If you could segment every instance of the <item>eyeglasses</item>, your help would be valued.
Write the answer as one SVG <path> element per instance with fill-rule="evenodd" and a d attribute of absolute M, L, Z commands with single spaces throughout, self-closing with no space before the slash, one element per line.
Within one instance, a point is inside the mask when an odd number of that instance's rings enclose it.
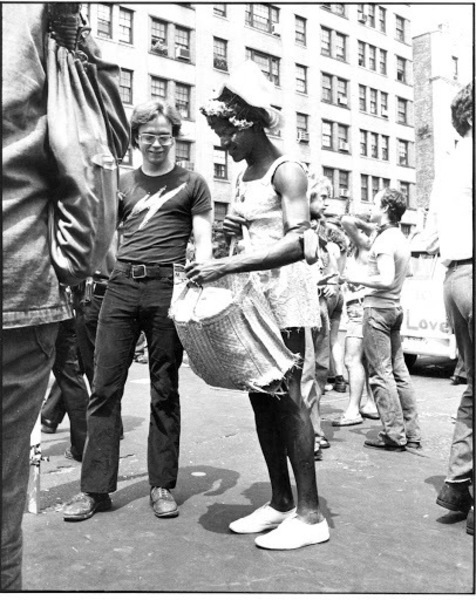
<path fill-rule="evenodd" d="M 158 135 L 145 133 L 138 136 L 142 143 L 147 145 L 151 145 L 157 141 L 159 142 L 161 146 L 168 146 L 172 144 L 173 138 L 172 134 L 162 134 Z"/>

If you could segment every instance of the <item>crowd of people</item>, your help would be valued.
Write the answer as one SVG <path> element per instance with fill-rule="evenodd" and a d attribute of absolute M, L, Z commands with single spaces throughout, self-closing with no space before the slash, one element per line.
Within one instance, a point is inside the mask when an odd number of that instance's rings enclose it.
<path fill-rule="evenodd" d="M 285 376 L 279 403 L 271 393 L 249 392 L 259 444 L 269 473 L 270 501 L 228 526 L 237 534 L 258 534 L 254 543 L 263 549 L 288 550 L 329 541 L 329 527 L 320 506 L 315 463 L 329 445 L 321 426 L 320 401 L 331 376 L 334 391 L 346 392 L 345 369 L 349 388 L 348 405 L 335 427 L 359 425 L 363 418 L 381 419 L 380 435 L 363 442 L 371 450 L 400 452 L 423 447 L 414 387 L 403 357 L 400 335 L 402 320 L 400 294 L 410 261 L 410 246 L 399 225 L 408 204 L 400 191 L 386 187 L 375 196 L 370 214 L 325 219 L 329 183 L 307 170 L 300 161 L 276 147 L 267 132 L 281 125 L 281 114 L 272 107 L 272 86 L 255 63 L 246 60 L 200 110 L 233 161 L 243 163 L 223 229 L 228 242 L 249 233 L 249 242 L 234 256 L 212 257 L 212 198 L 205 178 L 176 164 L 173 149 L 181 128 L 181 117 L 172 105 L 156 100 L 135 106 L 130 122 L 131 143 L 142 155 L 142 166 L 121 175 L 119 201 L 120 241 L 112 240 L 109 254 L 84 282 L 72 288 L 74 312 L 49 258 L 46 223 L 52 172 L 46 141 L 44 90 L 47 84 L 43 43 L 46 22 L 43 4 L 30 8 L 5 5 L 3 15 L 9 68 L 4 72 L 4 298 L 3 329 L 2 590 L 21 590 L 21 523 L 27 488 L 29 437 L 42 404 L 52 369 L 58 384 L 56 410 L 42 409 L 43 426 L 55 428 L 66 411 L 71 425 L 71 457 L 81 462 L 80 490 L 63 508 L 64 521 L 78 522 L 110 509 L 117 484 L 122 427 L 121 404 L 128 373 L 141 333 L 146 337 L 150 378 L 150 421 L 147 449 L 151 509 L 158 518 L 177 518 L 180 510 L 173 496 L 179 471 L 180 425 L 179 371 L 184 351 L 169 313 L 174 289 L 174 264 L 185 265 L 187 280 L 200 287 L 233 273 L 256 272 L 287 348 L 301 359 Z M 468 382 L 458 410 L 446 481 L 436 500 L 440 506 L 468 514 L 468 533 L 473 533 L 472 410 L 473 405 L 472 268 L 472 83 L 459 92 L 452 105 L 453 124 L 462 137 L 448 171 L 459 176 L 443 178 L 433 194 L 427 236 L 429 249 L 439 252 L 448 269 L 445 284 L 445 302 Z M 339 326 L 343 313 L 348 317 L 344 351 L 339 344 Z M 28 74 L 37 85 L 20 87 L 18 72 Z M 192 236 L 195 250 L 192 261 L 185 261 Z M 22 106 L 30 106 L 31 121 L 25 123 Z M 293 496 L 288 459 L 298 493 Z"/>

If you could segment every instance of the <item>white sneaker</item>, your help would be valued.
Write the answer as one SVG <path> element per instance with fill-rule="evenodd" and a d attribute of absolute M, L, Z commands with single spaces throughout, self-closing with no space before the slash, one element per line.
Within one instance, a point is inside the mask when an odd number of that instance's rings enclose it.
<path fill-rule="evenodd" d="M 330 538 L 328 525 L 325 519 L 321 522 L 316 524 L 308 524 L 300 520 L 296 515 L 286 520 L 278 527 L 272 531 L 255 539 L 256 545 L 262 548 L 274 550 L 288 550 L 295 549 L 309 545 L 325 542 Z"/>
<path fill-rule="evenodd" d="M 295 515 L 296 511 L 296 507 L 289 511 L 283 512 L 274 509 L 267 503 L 256 510 L 249 515 L 239 519 L 229 524 L 229 529 L 234 532 L 242 534 L 251 533 L 257 533 L 278 527 L 286 519 Z"/>

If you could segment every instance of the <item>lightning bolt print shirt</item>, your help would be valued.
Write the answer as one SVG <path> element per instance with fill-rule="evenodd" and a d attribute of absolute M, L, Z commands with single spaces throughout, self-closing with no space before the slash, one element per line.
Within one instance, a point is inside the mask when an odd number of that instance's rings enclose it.
<path fill-rule="evenodd" d="M 122 221 L 121 232 L 121 241 L 117 256 L 118 260 L 139 264 L 160 265 L 185 262 L 187 244 L 192 232 L 192 216 L 212 211 L 210 190 L 204 178 L 197 173 L 175 165 L 171 172 L 153 177 L 144 174 L 141 168 L 126 173 L 121 177 L 120 186 L 121 193 L 120 216 Z"/>

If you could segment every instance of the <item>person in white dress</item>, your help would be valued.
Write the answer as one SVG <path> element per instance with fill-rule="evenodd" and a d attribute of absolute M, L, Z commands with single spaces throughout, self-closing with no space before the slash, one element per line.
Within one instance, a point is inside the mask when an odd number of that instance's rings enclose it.
<path fill-rule="evenodd" d="M 287 347 L 302 358 L 305 352 L 305 328 L 319 326 L 319 309 L 314 271 L 304 260 L 303 232 L 310 227 L 309 205 L 306 197 L 307 181 L 305 170 L 299 162 L 284 154 L 270 141 L 265 130 L 274 128 L 279 122 L 279 113 L 270 107 L 273 87 L 253 62 L 247 61 L 235 71 L 213 100 L 201 109 L 211 127 L 220 138 L 221 144 L 235 162 L 245 161 L 245 169 L 238 177 L 234 201 L 223 225 L 225 235 L 241 237 L 242 227 L 248 229 L 251 247 L 235 256 L 202 262 L 193 262 L 185 268 L 190 280 L 198 284 L 213 281 L 227 274 L 256 271 L 272 308 Z M 259 441 L 271 479 L 271 500 L 249 515 L 230 524 L 230 529 L 236 533 L 265 533 L 254 540 L 260 548 L 286 550 L 327 541 L 330 537 L 328 525 L 319 505 L 314 459 L 314 433 L 309 413 L 300 391 L 301 367 L 298 363 L 286 376 L 286 392 L 278 397 L 262 393 L 250 393 Z M 287 462 L 289 457 L 297 487 L 297 502 L 294 501 Z"/>

